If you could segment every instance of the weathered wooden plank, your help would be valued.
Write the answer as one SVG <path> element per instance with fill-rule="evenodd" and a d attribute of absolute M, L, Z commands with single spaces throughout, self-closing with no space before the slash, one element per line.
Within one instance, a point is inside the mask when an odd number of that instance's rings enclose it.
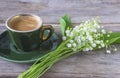
<path fill-rule="evenodd" d="M 36 14 L 42 17 L 44 21 L 44 23 L 58 23 L 59 17 L 62 16 L 67 13 L 72 17 L 72 20 L 74 23 L 78 23 L 89 18 L 95 17 L 96 16 L 100 16 L 101 19 L 101 23 L 120 23 L 120 9 L 119 11 L 120 5 L 120 1 L 118 0 L 86 0 L 16 0 L 0 0 L 0 23 L 6 22 L 5 21 L 6 19 L 12 15 L 20 13 L 31 13 Z"/>
<path fill-rule="evenodd" d="M 67 58 L 63 60 L 58 62 L 46 73 L 41 77 L 44 78 L 119 78 L 120 76 L 120 52 L 119 52 L 120 50 L 119 45 L 116 45 L 117 49 L 118 47 L 118 52 L 116 53 L 111 54 L 107 54 L 105 53 L 105 49 L 89 52 L 86 52 L 78 53 Z M 19 74 L 24 71 L 28 68 L 29 68 L 31 64 L 20 64 L 8 62 L 1 59 L 0 60 L 0 78 L 16 78 L 18 74 Z M 107 29 L 115 31 L 119 31 L 120 27 L 120 24 L 102 24 L 100 25 L 104 26 L 106 30 Z M 60 35 L 60 31 L 59 26 L 58 24 L 52 24 L 54 27 L 56 31 L 56 33 Z M 0 29 L 0 33 L 2 33 L 6 29 L 4 25 L 5 24 L 1 24 Z M 76 25 L 75 23 L 74 25 Z"/>
<path fill-rule="evenodd" d="M 112 23 L 108 23 L 104 24 L 105 23 L 100 23 L 100 27 L 101 26 L 105 27 L 103 28 L 107 30 L 116 31 L 114 32 L 120 31 L 120 24 L 118 23 L 119 24 L 115 23 L 117 24 Z M 43 26 L 46 25 L 52 25 L 54 27 L 55 31 L 57 34 L 61 34 L 60 31 L 60 25 L 58 24 L 43 24 Z M 6 30 L 5 24 L 3 23 L 1 23 L 0 26 L 0 33 L 4 31 L 5 30 Z M 81 23 L 73 23 L 73 26 L 79 25 Z"/>

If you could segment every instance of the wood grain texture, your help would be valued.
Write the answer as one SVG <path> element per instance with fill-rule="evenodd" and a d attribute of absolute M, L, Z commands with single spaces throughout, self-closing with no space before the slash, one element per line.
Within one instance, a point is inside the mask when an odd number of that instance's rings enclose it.
<path fill-rule="evenodd" d="M 110 54 L 106 54 L 105 51 L 105 49 L 97 50 L 98 51 L 85 52 L 81 52 L 73 55 L 61 61 L 60 61 L 53 65 L 53 66 L 48 72 L 44 74 L 41 78 L 120 78 L 120 51 L 120 45 L 114 45 L 118 48 L 118 52 Z M 1 59 L 0 60 L 0 78 L 16 78 L 18 74 L 19 74 L 24 71 L 28 68 L 29 68 L 31 64 L 20 64 L 8 62 Z M 101 24 L 105 29 L 115 31 L 119 31 L 120 26 L 118 25 L 120 24 Z M 60 35 L 60 31 L 59 28 L 60 28 L 58 24 L 53 24 L 51 25 L 55 28 L 55 32 Z M 0 33 L 1 33 L 6 30 L 6 29 L 4 25 L 5 24 L 1 24 L 0 29 Z M 74 25 L 76 25 L 75 23 Z"/>
<path fill-rule="evenodd" d="M 101 23 L 120 23 L 120 9 L 119 11 L 120 5 L 120 0 L 0 0 L 0 22 L 2 22 L 3 23 L 6 19 L 12 15 L 22 13 L 33 13 L 38 15 L 42 17 L 44 21 L 44 23 L 58 23 L 59 17 L 62 16 L 67 13 L 72 17 L 72 21 L 75 23 L 78 23 L 82 21 L 93 17 L 100 16 L 101 20 Z"/>
<path fill-rule="evenodd" d="M 100 16 L 100 22 L 102 26 L 104 26 L 105 29 L 115 31 L 120 31 L 120 0 L 0 0 L 0 33 L 1 33 L 6 30 L 4 23 L 7 18 L 13 15 L 23 13 L 31 13 L 39 15 L 43 20 L 45 25 L 46 24 L 51 24 L 54 26 L 56 34 L 57 33 L 60 37 L 60 29 L 58 24 L 59 20 L 60 17 L 67 13 L 70 14 L 71 17 L 74 24 L 74 26 L 81 22 L 82 21 L 98 16 Z M 120 45 L 116 45 L 117 48 L 118 46 L 118 51 L 117 53 L 109 54 L 105 54 L 105 49 L 97 50 L 98 51 L 86 52 L 78 53 L 67 58 L 63 60 L 58 62 L 46 73 L 41 77 L 44 78 L 120 78 L 120 48 L 119 50 Z M 1 59 L 0 60 L 0 78 L 16 78 L 18 74 L 19 74 L 29 68 L 31 64 L 20 64 L 8 62 Z"/>

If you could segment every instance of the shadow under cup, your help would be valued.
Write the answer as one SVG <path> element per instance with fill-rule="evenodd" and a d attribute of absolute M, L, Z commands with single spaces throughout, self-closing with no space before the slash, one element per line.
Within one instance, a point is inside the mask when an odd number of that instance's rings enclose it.
<path fill-rule="evenodd" d="M 53 30 L 52 26 L 48 25 L 49 26 L 42 26 L 42 21 L 40 17 L 35 15 L 29 14 L 20 14 L 9 18 L 8 19 L 6 22 L 6 26 L 9 33 L 10 38 L 12 43 L 18 51 L 27 52 L 33 51 L 40 48 L 40 44 L 44 41 L 48 40 L 53 33 L 54 30 Z M 48 31 L 47 36 L 44 36 L 44 32 L 47 30 L 49 30 L 49 33 Z"/>

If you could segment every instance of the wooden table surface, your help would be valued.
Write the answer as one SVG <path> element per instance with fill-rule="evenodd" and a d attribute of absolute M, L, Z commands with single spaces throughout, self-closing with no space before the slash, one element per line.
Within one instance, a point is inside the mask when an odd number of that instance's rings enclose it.
<path fill-rule="evenodd" d="M 120 31 L 120 0 L 0 0 L 0 33 L 2 33 L 6 29 L 4 25 L 5 20 L 12 15 L 16 14 L 25 13 L 31 13 L 39 15 L 43 20 L 45 25 L 46 24 L 52 24 L 57 32 L 60 36 L 59 22 L 59 18 L 65 14 L 68 13 L 71 17 L 72 21 L 74 24 L 78 24 L 82 21 L 89 19 L 93 17 L 100 16 L 100 22 L 102 27 L 103 25 L 105 29 L 116 31 Z M 110 54 L 106 54 L 104 49 L 99 50 L 90 52 L 81 52 L 71 56 L 63 60 L 58 62 L 46 73 L 41 77 L 44 78 L 120 78 L 120 52 L 119 45 L 116 45 L 117 49 L 118 47 L 118 52 Z M 18 74 L 19 74 L 29 68 L 31 64 L 21 64 L 4 61 L 5 60 L 0 59 L 0 78 L 16 78 Z"/>

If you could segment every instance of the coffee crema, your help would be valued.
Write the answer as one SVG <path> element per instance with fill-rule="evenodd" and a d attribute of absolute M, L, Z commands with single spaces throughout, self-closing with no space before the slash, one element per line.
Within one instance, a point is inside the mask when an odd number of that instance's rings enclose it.
<path fill-rule="evenodd" d="M 9 20 L 8 26 L 13 29 L 15 30 L 24 31 L 32 30 L 36 28 L 40 25 L 40 21 L 37 17 L 30 15 L 32 16 L 26 16 L 22 15 L 24 16 L 16 16 Z"/>

